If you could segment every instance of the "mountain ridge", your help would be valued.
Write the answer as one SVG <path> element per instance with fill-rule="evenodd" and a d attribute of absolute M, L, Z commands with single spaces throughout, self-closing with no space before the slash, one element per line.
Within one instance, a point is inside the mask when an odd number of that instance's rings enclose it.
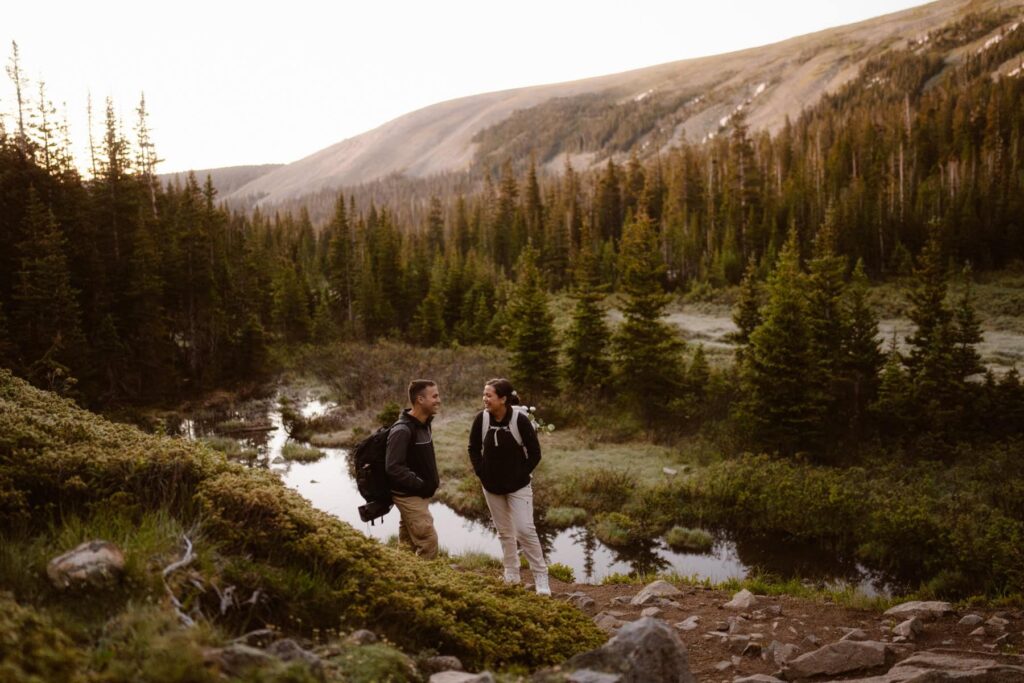
<path fill-rule="evenodd" d="M 683 139 L 694 141 L 716 134 L 738 108 L 745 108 L 750 129 L 776 132 L 790 119 L 857 76 L 866 61 L 895 47 L 925 40 L 928 33 L 969 12 L 1022 7 L 1019 0 L 941 0 L 929 4 L 740 51 L 683 60 L 580 80 L 471 95 L 421 108 L 260 176 L 221 195 L 232 206 L 246 208 L 279 204 L 318 192 L 361 184 L 394 174 L 417 178 L 475 168 L 492 169 L 505 159 L 521 160 L 533 156 L 557 170 L 566 156 L 579 168 L 597 163 L 608 156 L 636 152 L 645 157 L 664 150 Z M 553 130 L 544 149 L 537 149 L 537 133 Z M 589 122 L 598 124 L 589 140 L 583 127 Z"/>

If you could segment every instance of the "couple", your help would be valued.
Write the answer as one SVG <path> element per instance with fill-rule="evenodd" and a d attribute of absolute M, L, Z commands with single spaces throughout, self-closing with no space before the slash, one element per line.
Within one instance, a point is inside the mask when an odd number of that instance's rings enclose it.
<path fill-rule="evenodd" d="M 520 566 L 517 551 L 517 541 L 528 559 L 538 594 L 550 595 L 547 566 L 533 520 L 533 496 L 530 475 L 541 459 L 539 438 L 525 410 L 516 408 L 521 402 L 508 379 L 492 379 L 485 384 L 483 395 L 484 410 L 475 417 L 469 438 L 468 453 L 475 472 L 482 484 L 485 498 L 501 543 L 503 554 L 504 580 L 509 583 L 520 583 Z M 416 553 L 428 559 L 436 557 L 439 542 L 428 505 L 439 484 L 430 424 L 442 405 L 436 382 L 428 380 L 413 380 L 408 391 L 411 407 L 404 410 L 387 437 L 386 469 L 394 502 L 400 513 L 399 543 L 411 545 Z"/>

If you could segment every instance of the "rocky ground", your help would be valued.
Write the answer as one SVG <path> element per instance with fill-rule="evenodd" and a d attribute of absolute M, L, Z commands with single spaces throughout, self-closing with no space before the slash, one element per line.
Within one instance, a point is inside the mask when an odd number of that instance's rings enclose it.
<path fill-rule="evenodd" d="M 873 651 L 882 655 L 883 664 L 853 668 L 846 672 L 808 676 L 816 680 L 859 679 L 898 668 L 896 664 L 920 652 L 938 653 L 958 660 L 983 659 L 1023 668 L 1006 673 L 1004 678 L 967 678 L 963 680 L 1024 681 L 1024 657 L 1019 656 L 1024 642 L 1024 611 L 993 609 L 955 611 L 945 602 L 891 609 L 885 614 L 786 596 L 770 597 L 750 595 L 744 591 L 734 596 L 717 590 L 656 582 L 640 590 L 640 586 L 567 584 L 551 580 L 556 599 L 566 599 L 593 616 L 596 623 L 610 634 L 647 615 L 671 625 L 687 648 L 690 668 L 697 680 L 729 683 L 755 674 L 780 675 L 793 680 L 812 670 L 793 665 L 801 657 L 841 640 L 882 644 Z M 855 658 L 865 653 L 865 663 L 873 661 L 867 647 L 864 653 L 823 653 Z M 882 680 L 917 680 L 891 677 Z"/>

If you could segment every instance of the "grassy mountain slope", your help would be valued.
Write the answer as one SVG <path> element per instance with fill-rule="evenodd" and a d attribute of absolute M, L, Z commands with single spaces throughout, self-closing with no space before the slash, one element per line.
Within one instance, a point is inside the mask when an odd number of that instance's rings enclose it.
<path fill-rule="evenodd" d="M 567 153 L 579 169 L 608 155 L 635 151 L 648 156 L 683 139 L 697 141 L 716 133 L 738 106 L 745 107 L 751 128 L 775 131 L 806 108 L 853 79 L 867 61 L 893 47 L 904 47 L 969 12 L 997 8 L 1020 11 L 1020 0 L 942 0 L 924 6 L 764 46 L 716 56 L 681 61 L 585 80 L 489 93 L 436 104 L 398 118 L 364 134 L 343 141 L 258 178 L 225 195 L 234 205 L 276 204 L 321 190 L 362 183 L 397 172 L 413 178 L 474 167 L 493 168 L 505 158 L 522 159 L 531 154 L 559 169 Z M 950 63 L 963 57 L 963 49 L 949 52 Z"/>

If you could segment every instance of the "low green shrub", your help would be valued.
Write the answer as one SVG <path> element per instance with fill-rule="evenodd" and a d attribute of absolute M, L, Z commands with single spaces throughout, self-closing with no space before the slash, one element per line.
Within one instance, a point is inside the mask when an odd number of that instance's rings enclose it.
<path fill-rule="evenodd" d="M 553 528 L 562 529 L 574 526 L 585 524 L 587 517 L 587 512 L 583 508 L 577 507 L 552 507 L 547 510 L 544 516 L 545 524 Z"/>
<path fill-rule="evenodd" d="M 601 468 L 579 472 L 563 483 L 558 498 L 564 505 L 581 508 L 591 513 L 617 511 L 631 498 L 636 486 L 632 473 L 624 469 Z"/>
<path fill-rule="evenodd" d="M 567 565 L 560 563 L 553 563 L 548 565 L 549 575 L 565 583 L 575 583 L 575 577 L 574 570 Z"/>
<path fill-rule="evenodd" d="M 205 543 L 216 546 L 224 580 L 242 594 L 262 596 L 247 618 L 274 624 L 291 624 L 303 632 L 369 627 L 409 652 L 431 647 L 458 656 L 470 668 L 551 665 L 604 642 L 604 635 L 579 611 L 498 583 L 494 578 L 453 570 L 445 560 L 427 562 L 379 544 L 336 518 L 314 508 L 296 492 L 286 488 L 274 473 L 230 463 L 206 445 L 144 434 L 135 428 L 109 423 L 56 396 L 34 389 L 5 370 L 0 375 L 0 529 L 22 529 L 27 535 L 70 513 L 84 516 L 117 500 L 125 510 L 164 511 L 186 529 L 200 523 Z"/>
<path fill-rule="evenodd" d="M 594 526 L 594 535 L 605 544 L 611 547 L 625 547 L 634 544 L 638 539 L 635 533 L 635 522 L 625 514 L 616 512 L 598 514 Z"/>
<path fill-rule="evenodd" d="M 666 542 L 671 549 L 678 551 L 708 552 L 712 549 L 714 542 L 714 537 L 706 530 L 674 526 L 665 536 Z"/>

